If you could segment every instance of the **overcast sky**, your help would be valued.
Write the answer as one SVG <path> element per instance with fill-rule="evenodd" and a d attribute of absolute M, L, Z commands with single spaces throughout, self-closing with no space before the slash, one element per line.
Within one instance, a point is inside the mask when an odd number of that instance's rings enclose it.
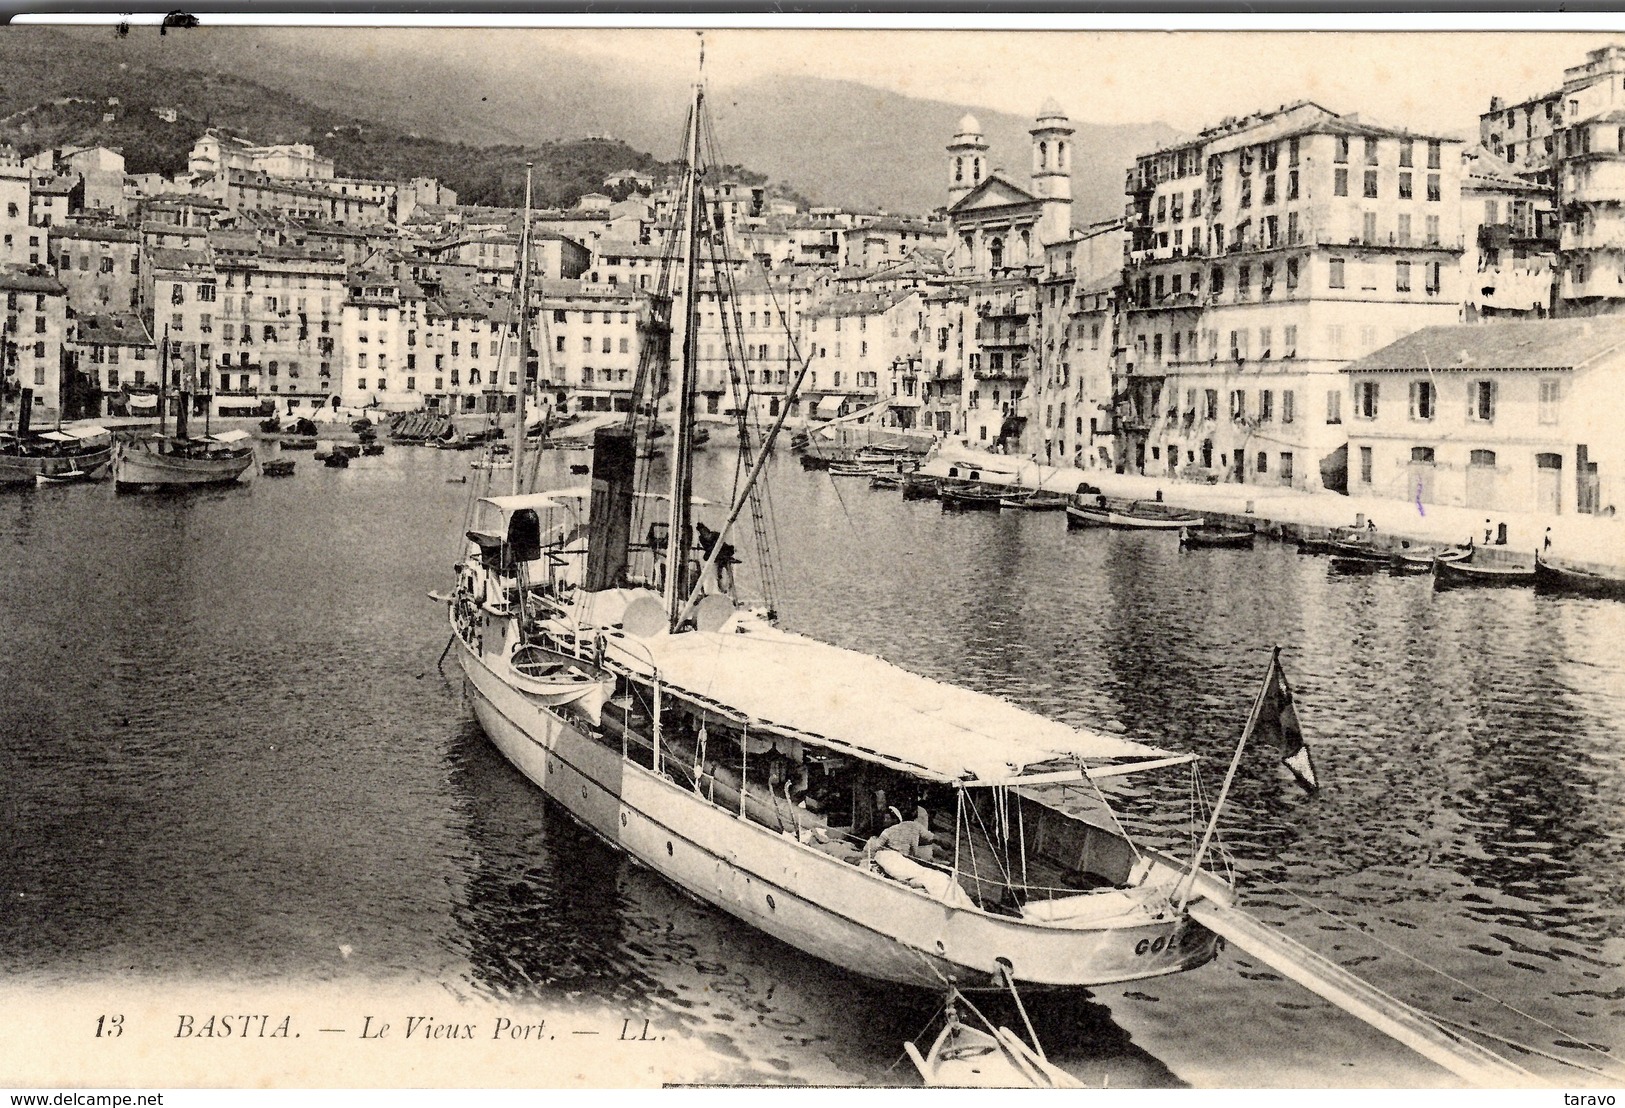
<path fill-rule="evenodd" d="M 1522 99 L 1558 86 L 1564 68 L 1581 62 L 1588 48 L 1625 40 L 1621 31 L 1442 33 L 954 31 L 792 31 L 710 30 L 707 34 L 707 71 L 718 86 L 770 73 L 800 73 L 860 81 L 903 93 L 1031 115 L 1046 96 L 1055 96 L 1074 119 L 1100 123 L 1161 121 L 1190 132 L 1227 115 L 1247 113 L 1304 97 L 1336 111 L 1357 112 L 1393 124 L 1448 130 L 1471 128 L 1493 94 Z M 692 72 L 696 52 L 692 30 L 566 31 L 561 46 L 679 73 Z M 1593 25 L 1621 25 L 1618 17 L 1593 18 Z"/>

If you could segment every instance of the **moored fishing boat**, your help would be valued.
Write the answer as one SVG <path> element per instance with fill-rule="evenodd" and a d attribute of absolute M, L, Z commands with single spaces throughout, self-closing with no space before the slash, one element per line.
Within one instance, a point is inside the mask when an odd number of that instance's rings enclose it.
<path fill-rule="evenodd" d="M 941 483 L 939 479 L 925 474 L 912 472 L 902 475 L 902 496 L 904 500 L 933 499 L 939 494 Z"/>
<path fill-rule="evenodd" d="M 1435 561 L 1452 562 L 1465 561 L 1472 551 L 1459 547 L 1415 547 L 1403 546 L 1392 552 L 1391 568 L 1395 574 L 1418 574 L 1431 572 Z"/>
<path fill-rule="evenodd" d="M 1004 509 L 1032 511 L 1057 511 L 1064 510 L 1070 501 L 1070 494 L 1036 489 L 1017 493 L 1004 489 L 1000 499 L 1000 507 Z"/>
<path fill-rule="evenodd" d="M 1565 593 L 1602 598 L 1625 599 L 1625 577 L 1607 574 L 1596 570 L 1554 563 L 1537 554 L 1534 567 L 1534 578 L 1537 589 L 1543 592 Z"/>
<path fill-rule="evenodd" d="M 261 466 L 261 475 L 268 477 L 286 477 L 294 475 L 295 467 L 295 461 L 291 459 L 278 458 L 264 461 Z"/>
<path fill-rule="evenodd" d="M 1136 500 L 1123 508 L 1112 507 L 1103 497 L 1093 497 L 1094 504 L 1080 503 L 1078 497 L 1073 497 L 1066 507 L 1069 528 L 1105 527 L 1114 529 L 1175 531 L 1198 528 L 1205 524 L 1202 517 Z"/>
<path fill-rule="evenodd" d="M 870 488 L 880 490 L 891 490 L 900 489 L 904 482 L 904 475 L 895 473 L 876 473 L 870 480 L 869 484 Z"/>
<path fill-rule="evenodd" d="M 11 432 L 0 432 L 0 485 L 30 485 L 46 483 L 97 479 L 105 474 L 114 450 L 113 438 L 105 428 L 92 425 L 70 425 L 66 428 L 41 432 L 31 429 L 32 389 L 23 389 L 20 394 L 17 423 Z"/>
<path fill-rule="evenodd" d="M 1182 529 L 1180 533 L 1180 546 L 1191 549 L 1210 548 L 1250 548 L 1254 545 L 1255 533 L 1250 529 L 1233 529 L 1220 527 L 1203 526 L 1192 528 Z"/>
<path fill-rule="evenodd" d="M 1511 587 L 1530 586 L 1535 583 L 1536 571 L 1534 567 L 1506 564 L 1483 564 L 1468 560 L 1449 560 L 1435 558 L 1433 568 L 1433 582 L 1435 589 L 1459 586 Z"/>
<path fill-rule="evenodd" d="M 943 509 L 974 510 L 1000 510 L 1002 500 L 1008 496 L 1009 490 L 1003 487 L 987 485 L 976 481 L 943 482 L 938 493 Z"/>

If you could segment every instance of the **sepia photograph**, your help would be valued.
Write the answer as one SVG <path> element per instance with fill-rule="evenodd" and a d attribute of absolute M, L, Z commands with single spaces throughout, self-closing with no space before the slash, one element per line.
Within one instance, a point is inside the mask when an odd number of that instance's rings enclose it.
<path fill-rule="evenodd" d="M 162 1090 L 823 1088 L 1529 1090 L 1604 1107 L 1625 1077 L 1625 425 L 1625 22 L 1339 31 L 1040 22 L 1016 31 L 936 20 L 722 21 L 221 21 L 179 14 L 0 27 L 0 1081 L 12 1104 L 165 1104 Z"/>

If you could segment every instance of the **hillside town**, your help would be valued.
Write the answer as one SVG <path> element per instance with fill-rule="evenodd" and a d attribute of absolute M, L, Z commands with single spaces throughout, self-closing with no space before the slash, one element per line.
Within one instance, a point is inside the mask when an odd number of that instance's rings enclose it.
<path fill-rule="evenodd" d="M 746 402 L 765 416 L 813 422 L 854 416 L 1056 466 L 1202 483 L 1311 489 L 1500 511 L 1611 514 L 1625 461 L 1614 375 L 1625 349 L 1625 46 L 1596 48 L 1531 101 L 1488 103 L 1476 139 L 1388 127 L 1306 100 L 1220 121 L 1125 168 L 1123 216 L 1080 226 L 1072 211 L 1073 125 L 1054 99 L 1036 113 L 1027 150 L 992 150 L 969 113 L 940 147 L 903 155 L 943 159 L 943 208 L 920 217 L 798 205 L 736 180 L 707 184 L 714 250 L 699 265 L 702 411 L 724 417 Z M 156 393 L 186 391 L 210 417 L 297 415 L 336 408 L 474 414 L 511 409 L 518 380 L 515 294 L 522 211 L 466 205 L 435 180 L 345 178 L 309 144 L 260 145 L 213 128 L 197 138 L 184 174 L 126 174 L 120 150 L 0 148 L 0 283 L 5 292 L 4 398 L 8 423 L 25 388 L 35 422 L 149 412 Z M 626 170 L 568 209 L 533 212 L 529 381 L 561 413 L 627 411 L 677 195 L 675 183 Z M 717 281 L 736 288 L 734 319 L 718 318 Z M 168 391 L 161 388 L 159 346 L 167 343 Z M 788 397 L 804 359 L 810 364 L 799 394 Z"/>

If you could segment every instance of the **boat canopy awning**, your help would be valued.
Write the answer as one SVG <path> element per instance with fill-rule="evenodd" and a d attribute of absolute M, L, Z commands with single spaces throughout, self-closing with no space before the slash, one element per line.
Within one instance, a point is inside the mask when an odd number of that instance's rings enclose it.
<path fill-rule="evenodd" d="M 564 507 L 580 510 L 590 498 L 592 491 L 590 486 L 582 485 L 529 494 L 481 498 L 479 504 L 497 509 L 505 522 L 516 512 L 527 509 L 538 511 Z M 670 500 L 669 494 L 653 492 L 640 492 L 635 495 L 640 499 L 659 500 Z M 693 496 L 689 500 L 693 506 L 704 507 L 710 506 L 711 502 L 701 497 Z"/>
<path fill-rule="evenodd" d="M 887 401 L 888 405 L 894 408 L 918 408 L 923 406 L 923 402 L 919 397 L 894 396 Z"/>
<path fill-rule="evenodd" d="M 651 662 L 661 684 L 753 729 L 781 733 L 861 758 L 891 765 L 926 779 L 966 784 L 1019 777 L 1026 768 L 1047 763 L 1139 759 L 1165 764 L 1185 757 L 1123 738 L 1078 730 L 995 697 L 914 674 L 878 658 L 775 629 L 731 631 L 649 635 L 621 654 L 629 668 L 648 673 Z"/>
<path fill-rule="evenodd" d="M 829 419 L 834 418 L 847 398 L 846 394 L 830 394 L 822 397 L 818 402 L 815 412 L 816 416 L 821 419 Z"/>
<path fill-rule="evenodd" d="M 46 440 L 55 442 L 70 443 L 79 441 L 76 436 L 68 433 L 53 430 L 44 432 L 39 437 Z"/>
<path fill-rule="evenodd" d="M 98 425 L 82 425 L 66 427 L 66 433 L 77 439 L 92 439 L 109 435 L 111 433 L 107 429 Z"/>
<path fill-rule="evenodd" d="M 239 429 L 226 431 L 208 436 L 214 441 L 220 443 L 231 443 L 244 441 L 250 438 L 249 432 Z"/>

